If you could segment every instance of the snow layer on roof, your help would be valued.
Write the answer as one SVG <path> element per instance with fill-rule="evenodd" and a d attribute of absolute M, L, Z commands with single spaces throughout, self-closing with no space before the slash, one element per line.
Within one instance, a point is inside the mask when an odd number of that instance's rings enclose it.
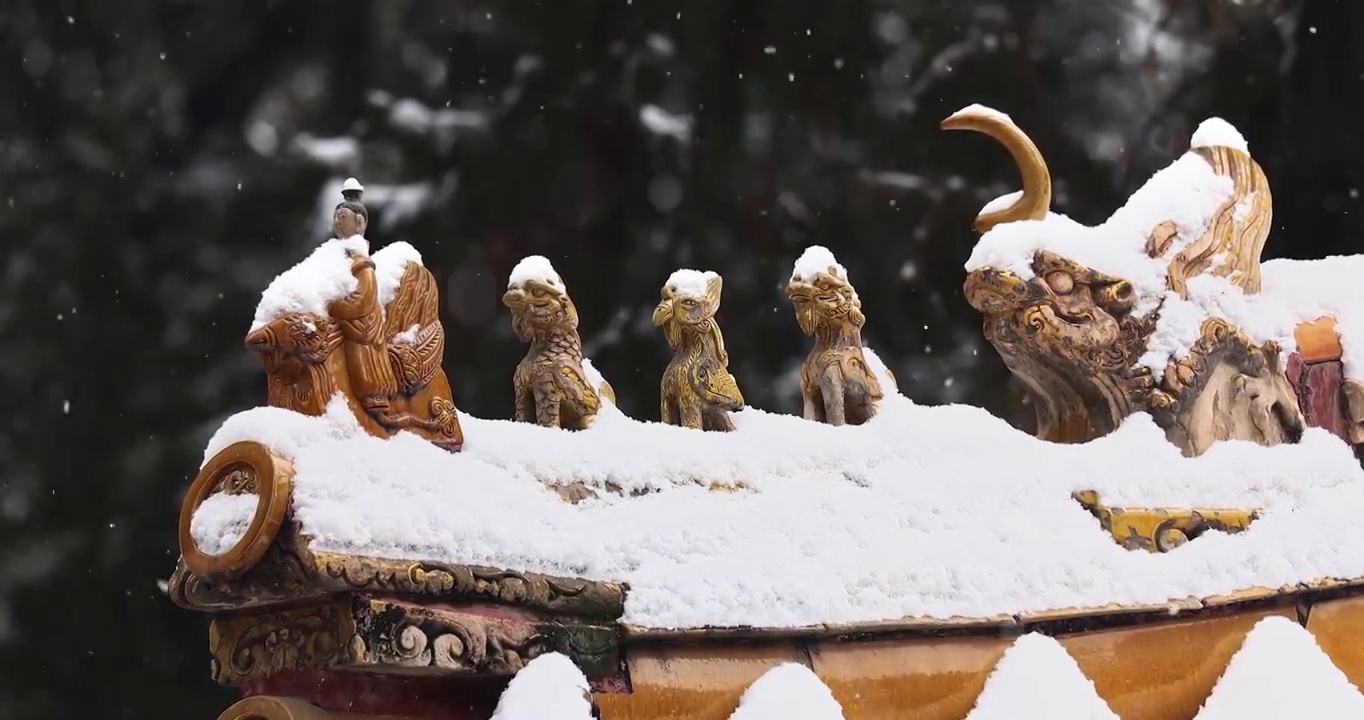
<path fill-rule="evenodd" d="M 592 429 L 576 432 L 462 415 L 464 452 L 449 454 L 406 433 L 385 441 L 365 435 L 339 397 L 323 418 L 260 407 L 230 417 L 208 445 L 206 459 L 235 440 L 259 440 L 295 462 L 294 515 L 315 549 L 360 555 L 466 563 L 630 583 L 624 621 L 650 627 L 789 626 L 918 617 L 978 616 L 1119 603 L 1154 603 L 1334 577 L 1364 577 L 1363 473 L 1346 444 L 1322 430 L 1308 430 L 1300 444 L 1270 448 L 1229 441 L 1196 458 L 1183 458 L 1147 416 L 1134 416 L 1113 434 L 1083 445 L 1040 442 L 975 407 L 922 407 L 889 392 L 877 416 L 865 425 L 836 427 L 749 408 L 734 414 L 736 432 L 708 433 L 603 412 Z M 1113 505 L 1267 507 L 1267 514 L 1239 536 L 1210 533 L 1169 554 L 1124 551 L 1069 494 L 1090 487 Z M 216 495 L 203 505 L 195 536 L 204 547 L 220 542 L 211 531 L 233 526 Z M 574 482 L 617 491 L 571 506 L 545 486 Z M 711 484 L 747 488 L 734 492 L 709 492 Z"/>
<path fill-rule="evenodd" d="M 1288 347 L 1296 347 L 1292 340 L 1292 328 L 1280 318 L 1288 314 L 1293 325 L 1327 316 L 1335 318 L 1343 353 L 1342 357 L 1346 377 L 1364 379 L 1364 255 L 1330 257 L 1316 260 L 1273 260 L 1263 264 L 1261 297 L 1275 298 L 1282 309 L 1275 313 L 1268 308 L 1247 307 L 1248 312 L 1264 314 L 1250 316 L 1278 322 L 1273 331 L 1260 331 Z"/>
<path fill-rule="evenodd" d="M 1157 330 L 1142 365 L 1163 370 L 1167 357 L 1184 358 L 1188 348 L 1198 337 L 1201 324 L 1208 317 L 1224 317 L 1257 343 L 1273 341 L 1279 344 L 1285 354 L 1295 349 L 1294 329 L 1300 324 L 1327 316 L 1335 318 L 1343 352 L 1342 357 L 1346 378 L 1364 379 L 1364 283 L 1358 281 L 1364 271 L 1364 255 L 1330 257 L 1316 260 L 1272 260 L 1262 264 L 1262 290 L 1256 294 L 1246 294 L 1226 280 L 1213 276 L 1195 277 L 1188 282 L 1188 300 L 1183 300 L 1171 294 L 1165 300 Z"/>
<path fill-rule="evenodd" d="M 821 679 L 808 667 L 795 663 L 785 663 L 768 670 L 747 688 L 730 720 L 843 720 L 844 716 L 841 706 Z"/>
<path fill-rule="evenodd" d="M 508 288 L 517 287 L 530 280 L 538 280 L 557 287 L 564 287 L 563 281 L 548 259 L 538 255 L 532 255 L 524 258 L 514 266 L 509 276 Z"/>
<path fill-rule="evenodd" d="M 1231 322 L 1257 343 L 1276 341 L 1285 354 L 1294 350 L 1293 327 L 1328 315 L 1336 318 L 1344 352 L 1346 377 L 1364 380 L 1364 283 L 1357 281 L 1364 266 L 1364 256 L 1336 257 L 1312 261 L 1276 260 L 1264 263 L 1261 293 L 1248 295 L 1224 278 L 1208 275 L 1192 278 L 1187 282 L 1187 299 L 1167 288 L 1167 268 L 1171 259 L 1206 230 L 1214 213 L 1233 195 L 1233 181 L 1214 172 L 1208 161 L 1191 151 L 1157 173 L 1105 222 L 1090 228 L 1056 212 L 1039 221 L 1020 221 L 997 226 L 982 236 L 965 266 L 968 271 L 986 266 L 1010 270 L 1026 280 L 1034 276 L 1033 256 L 1044 249 L 1133 283 L 1139 299 L 1134 312 L 1142 316 L 1160 307 L 1159 320 L 1147 352 L 1137 363 L 1159 375 L 1171 360 L 1183 359 L 1198 338 L 1203 320 L 1218 316 Z M 1218 117 L 1202 122 L 1191 141 L 1191 147 L 1224 146 L 1247 151 L 1246 141 L 1234 127 Z M 1147 257 L 1145 248 L 1150 232 L 1166 219 L 1175 222 L 1178 236 L 1160 258 Z M 1233 212 L 1249 212 L 1250 201 L 1244 198 Z M 992 202 L 986 209 L 1003 207 L 1004 197 Z"/>
<path fill-rule="evenodd" d="M 279 275 L 267 286 L 256 309 L 251 331 L 258 329 L 283 315 L 293 312 L 303 312 L 326 315 L 329 303 L 358 291 L 358 284 L 350 270 L 350 253 L 368 253 L 368 241 L 363 236 L 353 236 L 343 240 L 334 238 L 323 243 L 306 258 Z"/>
<path fill-rule="evenodd" d="M 578 667 L 567 657 L 558 653 L 548 653 L 536 657 L 517 672 L 501 695 L 491 720 L 593 720 L 588 681 Z"/>
<path fill-rule="evenodd" d="M 1364 696 L 1320 648 L 1312 634 L 1290 619 L 1283 617 L 1270 617 L 1258 622 L 1248 635 L 1195 720 L 1244 720 L 1251 718 L 1270 720 L 1295 720 L 1299 718 L 1364 718 Z"/>
<path fill-rule="evenodd" d="M 704 297 L 708 283 L 711 279 L 719 277 L 717 273 L 710 271 L 699 271 L 691 269 L 678 269 L 671 274 L 664 284 L 679 296 Z"/>
<path fill-rule="evenodd" d="M 1055 639 L 1035 633 L 1029 633 L 1018 638 L 997 663 L 973 709 L 965 720 L 1119 720 L 1117 716 L 1098 694 L 1092 681 L 1085 676 L 1075 661 Z"/>

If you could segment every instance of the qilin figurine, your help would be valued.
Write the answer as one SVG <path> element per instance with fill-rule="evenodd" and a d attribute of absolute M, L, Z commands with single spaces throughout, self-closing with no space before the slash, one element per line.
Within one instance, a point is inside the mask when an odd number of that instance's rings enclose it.
<path fill-rule="evenodd" d="M 541 256 L 529 256 L 520 261 L 511 272 L 508 288 L 503 297 L 504 304 L 511 310 L 513 331 L 521 341 L 531 343 L 527 355 L 517 366 L 513 380 L 515 395 L 515 420 L 522 422 L 534 422 L 542 426 L 579 430 L 591 426 L 601 408 L 601 400 L 584 373 L 578 313 L 561 278 L 547 259 Z"/>
<path fill-rule="evenodd" d="M 364 188 L 352 177 L 343 185 L 343 200 L 333 211 L 333 232 L 345 255 L 335 261 L 349 263 L 349 271 L 356 283 L 356 291 L 328 303 L 326 316 L 303 312 L 285 312 L 248 333 L 247 346 L 259 353 L 269 376 L 269 404 L 318 415 L 336 391 L 346 396 L 367 432 L 385 438 L 405 429 L 449 451 L 459 450 L 463 439 L 448 380 L 442 368 L 444 333 L 438 314 L 438 288 L 434 276 L 423 266 L 419 253 L 407 243 L 395 243 L 370 256 L 364 236 L 369 215 L 361 200 Z"/>
<path fill-rule="evenodd" d="M 722 280 L 718 273 L 679 269 L 669 277 L 661 292 L 661 301 L 653 313 L 653 324 L 663 329 L 673 357 L 664 373 L 661 385 L 661 416 L 664 423 L 705 430 L 726 431 L 735 429 L 729 413 L 743 408 L 744 400 L 735 379 L 727 370 L 728 358 L 722 335 L 715 318 L 721 299 Z"/>
<path fill-rule="evenodd" d="M 812 246 L 805 251 L 797 262 L 785 292 L 792 302 L 798 324 L 803 333 L 814 338 L 814 345 L 802 366 L 801 383 L 804 418 L 834 425 L 859 425 L 873 417 L 883 396 L 881 384 L 864 356 L 861 328 L 866 322 L 856 290 L 848 281 L 845 270 L 823 246 Z"/>

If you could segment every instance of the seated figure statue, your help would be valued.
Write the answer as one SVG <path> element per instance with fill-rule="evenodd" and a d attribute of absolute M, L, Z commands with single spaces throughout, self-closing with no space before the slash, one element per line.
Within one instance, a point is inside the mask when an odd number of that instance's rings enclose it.
<path fill-rule="evenodd" d="M 438 285 L 413 246 L 399 241 L 371 255 L 364 237 L 369 215 L 361 200 L 363 189 L 352 177 L 343 187 L 343 200 L 333 211 L 333 238 L 298 265 L 277 277 L 264 294 L 246 344 L 260 355 L 269 379 L 268 404 L 314 415 L 322 414 L 333 396 L 340 392 L 368 433 L 385 438 L 406 429 L 449 451 L 462 447 L 462 435 L 448 380 L 443 370 L 444 332 L 438 316 Z"/>

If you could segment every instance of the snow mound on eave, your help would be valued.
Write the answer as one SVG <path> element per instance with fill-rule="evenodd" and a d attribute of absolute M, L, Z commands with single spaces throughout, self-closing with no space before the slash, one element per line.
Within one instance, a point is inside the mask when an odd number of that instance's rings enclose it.
<path fill-rule="evenodd" d="M 795 663 L 785 663 L 768 670 L 747 688 L 730 720 L 844 720 L 842 707 L 822 680 L 808 667 Z"/>
<path fill-rule="evenodd" d="M 1092 681 L 1084 675 L 1075 661 L 1055 639 L 1036 633 L 1029 633 L 1018 638 L 996 665 L 967 720 L 1017 720 L 1021 718 L 1035 718 L 1049 720 L 1119 720 L 1117 716 L 1098 694 Z"/>
<path fill-rule="evenodd" d="M 365 238 L 359 235 L 344 239 L 332 239 L 323 243 L 302 261 L 280 274 L 266 287 L 256 308 L 251 331 L 255 331 L 279 317 L 292 312 L 301 312 L 327 316 L 329 303 L 350 295 L 358 290 L 358 283 L 351 271 L 350 253 L 368 253 L 369 245 Z"/>
<path fill-rule="evenodd" d="M 500 698 L 491 720 L 593 720 L 592 705 L 589 694 L 589 684 L 582 672 L 569 658 L 559 653 L 548 653 L 536 657 L 515 674 Z"/>
<path fill-rule="evenodd" d="M 1244 720 L 1248 718 L 1364 718 L 1364 696 L 1320 648 L 1312 634 L 1290 619 L 1283 617 L 1269 617 L 1255 624 L 1207 700 L 1195 720 Z"/>

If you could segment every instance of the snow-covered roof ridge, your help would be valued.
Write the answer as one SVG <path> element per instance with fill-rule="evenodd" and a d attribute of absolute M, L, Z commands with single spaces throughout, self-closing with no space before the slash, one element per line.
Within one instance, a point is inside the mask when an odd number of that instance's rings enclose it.
<path fill-rule="evenodd" d="M 785 663 L 769 669 L 746 689 L 729 720 L 844 720 L 843 709 L 828 687 L 810 668 L 798 663 Z"/>
<path fill-rule="evenodd" d="M 588 682 L 581 670 L 566 655 L 552 652 L 535 657 L 515 674 L 502 694 L 490 720 L 595 720 Z"/>
<path fill-rule="evenodd" d="M 361 235 L 343 239 L 331 239 L 323 243 L 299 263 L 279 274 L 265 289 L 256 308 L 251 331 L 261 328 L 277 318 L 292 312 L 301 312 L 326 316 L 330 302 L 349 296 L 358 290 L 358 283 L 352 273 L 350 258 L 352 254 L 368 254 L 369 242 Z"/>
<path fill-rule="evenodd" d="M 1297 445 L 1220 444 L 1196 459 L 1183 457 L 1148 416 L 1135 416 L 1111 435 L 1086 444 L 1044 443 L 971 406 L 919 406 L 889 391 L 877 415 L 862 426 L 837 427 L 748 408 L 734 414 L 734 432 L 701 432 L 604 413 L 590 429 L 574 432 L 460 414 L 465 449 L 454 455 L 402 434 L 387 440 L 365 436 L 342 401 L 323 418 L 264 407 L 231 416 L 211 441 L 206 458 L 239 440 L 258 441 L 294 463 L 292 514 L 316 552 L 464 564 L 630 584 L 623 622 L 648 628 L 789 627 L 908 618 L 985 617 L 1117 604 L 1156 604 L 1338 577 L 1364 577 L 1364 558 L 1352 549 L 1364 543 L 1364 473 L 1348 447 L 1323 430 L 1311 429 Z M 1070 495 L 1076 489 L 1093 489 L 1113 507 L 1264 507 L 1265 515 L 1237 536 L 1209 533 L 1172 553 L 1156 556 L 1124 551 Z M 241 523 L 214 495 L 200 507 L 196 543 L 208 548 Z M 571 506 L 546 487 L 578 483 L 602 490 L 597 499 Z M 736 493 L 708 492 L 712 484 L 743 489 Z"/>
<path fill-rule="evenodd" d="M 1321 649 L 1310 632 L 1289 618 L 1272 615 L 1258 622 L 1247 636 L 1198 714 L 1195 720 L 1242 720 L 1249 718 L 1364 718 L 1364 696 Z"/>
<path fill-rule="evenodd" d="M 1035 718 L 1049 720 L 1118 720 L 1118 716 L 1098 694 L 1092 680 L 1085 676 L 1076 662 L 1056 639 L 1036 633 L 1029 633 L 1018 638 L 997 663 L 967 720 L 1017 720 L 1021 718 Z"/>

